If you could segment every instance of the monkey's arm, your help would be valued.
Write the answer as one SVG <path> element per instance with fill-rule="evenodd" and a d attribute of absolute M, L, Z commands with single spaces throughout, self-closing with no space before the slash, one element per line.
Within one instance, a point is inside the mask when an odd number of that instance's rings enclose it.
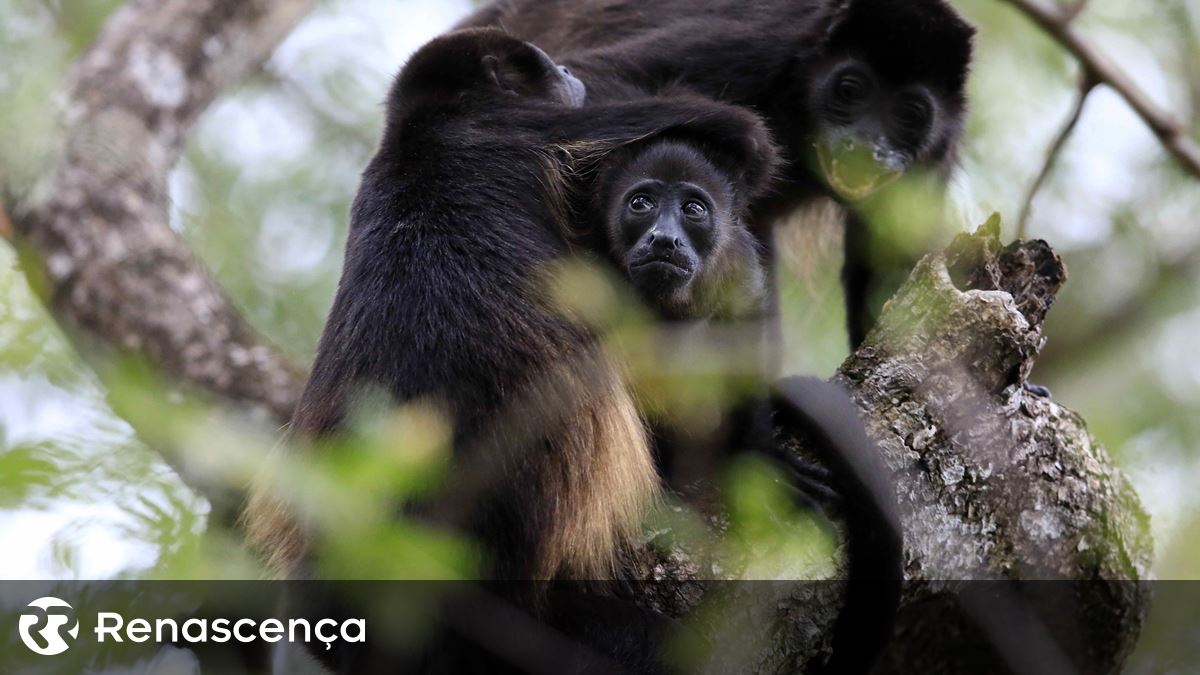
<path fill-rule="evenodd" d="M 842 274 L 848 336 L 851 351 L 857 350 L 874 327 L 883 310 L 883 305 L 904 282 L 917 266 L 922 256 L 922 249 L 907 250 L 904 246 L 880 245 L 878 232 L 873 234 L 866 220 L 853 209 L 847 207 L 845 211 L 844 232 L 844 263 Z"/>
<path fill-rule="evenodd" d="M 750 9 L 744 0 L 653 0 L 600 7 L 583 0 L 502 0 L 479 10 L 457 28 L 497 26 L 546 49 L 559 61 L 574 69 L 600 99 L 615 100 L 642 93 L 655 93 L 664 86 L 682 85 L 711 97 L 747 104 L 770 93 L 788 63 L 820 48 L 833 20 L 840 14 L 842 4 L 825 0 L 794 0 L 790 2 L 758 3 Z"/>
<path fill-rule="evenodd" d="M 848 210 L 845 217 L 844 230 L 844 261 L 842 273 L 847 329 L 851 350 L 856 349 L 864 341 L 867 334 L 874 325 L 874 314 L 870 305 L 870 298 L 878 277 L 871 262 L 869 232 L 865 222 L 854 212 Z"/>
<path fill-rule="evenodd" d="M 775 153 L 770 134 L 761 118 L 749 109 L 717 102 L 697 95 L 681 93 L 667 96 L 643 97 L 631 101 L 600 104 L 579 109 L 563 110 L 550 120 L 545 140 L 549 146 L 560 151 L 565 161 L 578 164 L 577 168 L 587 167 L 589 162 L 601 160 L 609 152 L 630 144 L 665 136 L 675 139 L 695 139 L 730 156 L 734 162 L 769 173 L 774 170 Z M 763 181 L 761 176 L 752 176 L 748 180 Z M 546 125 L 544 114 L 539 123 Z"/>
<path fill-rule="evenodd" d="M 868 673 L 892 636 L 899 604 L 903 574 L 902 535 L 895 494 L 888 469 L 876 444 L 867 435 L 854 403 L 840 386 L 813 378 L 789 378 L 777 383 L 771 400 L 776 424 L 790 434 L 805 438 L 831 476 L 832 487 L 839 497 L 840 513 L 846 525 L 847 579 L 843 608 L 835 625 L 831 660 L 824 666 L 823 673 Z M 796 457 L 784 457 L 781 450 L 779 459 L 804 475 L 812 473 Z"/>
<path fill-rule="evenodd" d="M 615 100 L 635 93 L 655 93 L 667 87 L 680 86 L 719 100 L 747 104 L 761 101 L 781 77 L 793 57 L 792 46 L 796 43 L 793 37 L 763 35 L 770 30 L 754 24 L 721 22 L 714 26 L 701 23 L 680 22 L 676 25 L 632 36 L 618 43 L 602 47 L 565 52 L 560 57 L 595 93 L 596 98 Z"/>

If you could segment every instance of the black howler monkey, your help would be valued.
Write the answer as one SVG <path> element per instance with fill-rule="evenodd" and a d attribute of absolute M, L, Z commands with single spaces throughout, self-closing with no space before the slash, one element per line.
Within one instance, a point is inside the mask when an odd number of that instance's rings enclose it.
<path fill-rule="evenodd" d="M 761 246 L 743 222 L 750 201 L 769 186 L 780 163 L 773 141 L 765 130 L 746 127 L 724 137 L 673 137 L 632 144 L 604 158 L 585 192 L 590 195 L 587 248 L 599 253 L 629 283 L 660 322 L 665 343 L 657 346 L 664 355 L 686 353 L 688 346 L 715 350 L 730 357 L 722 372 L 744 384 L 726 388 L 746 393 L 736 398 L 761 401 L 772 373 L 766 358 L 767 281 Z M 655 423 L 655 449 L 659 467 L 669 484 L 678 488 L 712 476 L 723 461 L 749 444 L 754 448 L 771 447 L 769 419 L 758 406 L 736 400 L 699 436 L 691 425 L 670 418 L 669 411 L 652 410 L 647 414 Z M 674 344 L 676 338 L 689 344 Z"/>
<path fill-rule="evenodd" d="M 771 243 L 762 227 L 819 196 L 834 197 L 847 211 L 845 284 L 850 340 L 857 347 L 874 321 L 873 297 L 882 278 L 908 273 L 912 260 L 899 259 L 879 270 L 872 263 L 865 218 L 882 191 L 897 176 L 921 167 L 946 177 L 953 162 L 965 111 L 965 83 L 972 52 L 973 29 L 943 0 L 498 0 L 466 21 L 468 25 L 498 24 L 521 38 L 535 40 L 579 74 L 592 90 L 591 100 L 612 100 L 681 85 L 719 100 L 747 105 L 762 113 L 792 162 L 775 193 L 754 203 L 753 218 L 763 243 Z"/>
<path fill-rule="evenodd" d="M 727 127 L 762 128 L 752 113 L 693 97 L 660 98 L 579 109 L 580 85 L 536 47 L 491 29 L 453 33 L 420 49 L 400 73 L 388 98 L 388 120 L 379 150 L 366 171 L 354 205 L 343 275 L 306 390 L 292 420 L 293 432 L 319 436 L 339 432 L 354 396 L 365 388 L 379 388 L 399 403 L 429 400 L 444 406 L 455 426 L 454 445 L 462 466 L 495 474 L 478 477 L 478 500 L 463 524 L 489 547 L 492 577 L 518 579 L 602 579 L 611 577 L 614 554 L 635 529 L 657 488 L 641 423 L 618 372 L 606 361 L 585 327 L 564 317 L 545 294 L 540 271 L 569 254 L 564 234 L 567 230 L 556 149 L 601 155 L 631 141 L 686 129 L 689 134 L 725 136 Z M 298 554 L 290 534 L 281 541 L 268 520 L 250 518 L 251 530 L 286 563 Z M 544 412 L 522 423 L 521 406 Z"/>
<path fill-rule="evenodd" d="M 596 174 L 590 212 L 595 214 L 590 245 L 610 260 L 665 325 L 682 328 L 691 340 L 713 328 L 713 342 L 735 337 L 732 349 L 762 350 L 763 321 L 768 319 L 764 266 L 759 246 L 743 221 L 749 204 L 769 186 L 779 162 L 770 138 L 750 128 L 731 138 L 673 138 L 632 145 L 605 158 Z M 868 439 L 852 402 L 839 387 L 810 378 L 791 378 L 769 389 L 765 369 L 747 395 L 722 412 L 721 422 L 702 435 L 667 416 L 652 419 L 658 463 L 669 485 L 680 488 L 708 478 L 736 453 L 756 452 L 786 471 L 800 504 L 842 516 L 847 529 L 847 599 L 834 634 L 834 655 L 825 672 L 856 672 L 867 669 L 887 642 L 895 618 L 902 575 L 901 539 L 893 490 L 877 447 Z M 829 471 L 809 465 L 785 448 L 775 436 L 775 426 L 805 439 Z M 828 503 L 830 490 L 841 497 L 840 504 Z M 765 364 L 760 353 L 752 362 Z"/>
<path fill-rule="evenodd" d="M 539 290 L 537 270 L 565 254 L 560 219 L 546 186 L 552 124 L 568 123 L 583 99 L 583 86 L 537 48 L 492 29 L 459 32 L 431 42 L 411 57 L 389 93 L 387 126 L 378 152 L 365 172 L 353 209 L 343 274 L 309 380 L 291 423 L 293 433 L 322 437 L 340 431 L 356 395 L 375 387 L 398 403 L 429 402 L 443 407 L 454 426 L 457 491 L 429 510 L 478 538 L 488 555 L 487 576 L 501 579 L 608 578 L 616 552 L 635 531 L 656 490 L 647 442 L 635 408 L 616 369 L 606 361 L 585 329 L 549 307 Z M 297 562 L 305 544 L 301 530 L 280 529 L 267 503 L 255 501 L 248 522 L 251 535 L 285 568 Z M 610 120 L 622 131 L 629 118 L 593 114 L 598 131 Z M 522 409 L 546 409 L 545 419 L 522 421 Z"/>
<path fill-rule="evenodd" d="M 379 150 L 365 172 L 353 209 L 343 273 L 307 387 L 292 420 L 292 433 L 318 437 L 342 433 L 355 396 L 363 390 L 384 392 L 396 403 L 428 402 L 442 406 L 453 424 L 452 484 L 409 510 L 469 533 L 487 553 L 486 577 L 499 580 L 593 580 L 613 578 L 617 556 L 634 535 L 660 487 L 641 417 L 618 368 L 608 359 L 587 327 L 563 314 L 546 291 L 542 270 L 570 253 L 566 233 L 572 231 L 562 157 L 601 157 L 632 142 L 679 134 L 702 138 L 766 133 L 759 118 L 746 110 L 694 96 L 659 97 L 578 108 L 584 93 L 580 83 L 536 47 L 493 29 L 453 32 L 420 49 L 399 74 L 388 97 L 386 125 Z M 244 518 L 250 539 L 284 572 L 303 573 L 315 534 L 272 496 L 259 492 L 250 499 Z"/>

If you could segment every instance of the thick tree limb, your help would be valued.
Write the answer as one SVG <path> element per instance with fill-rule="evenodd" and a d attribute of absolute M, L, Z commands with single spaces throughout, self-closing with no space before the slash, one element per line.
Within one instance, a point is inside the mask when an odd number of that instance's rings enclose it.
<path fill-rule="evenodd" d="M 1047 399 L 1027 393 L 1022 385 L 1043 344 L 1042 323 L 1067 275 L 1061 261 L 1044 241 L 1000 247 L 998 221 L 977 236 L 963 236 L 946 252 L 926 258 L 885 309 L 878 327 L 837 376 L 861 406 L 867 426 L 893 470 L 904 525 L 907 586 L 897 634 L 882 672 L 1116 672 L 1132 650 L 1148 606 L 1147 590 L 1137 583 L 1148 575 L 1151 551 L 1147 519 L 1132 488 L 1076 415 Z M 757 584 L 726 591 L 749 608 L 738 615 L 758 617 L 745 638 L 760 646 L 744 672 L 792 673 L 824 657 L 829 621 L 836 612 L 839 597 L 822 587 Z M 682 615 L 704 596 L 694 584 L 651 586 L 647 603 Z M 690 552 L 675 550 L 656 560 L 647 572 L 649 578 L 687 579 L 700 575 Z M 1059 584 L 1030 587 L 986 585 L 987 581 L 1059 580 Z"/>
<path fill-rule="evenodd" d="M 910 582 L 949 579 L 1018 580 L 1088 580 L 1079 590 L 1060 586 L 1030 597 L 996 598 L 991 613 L 973 611 L 971 603 L 943 584 L 922 587 L 909 598 L 900 629 L 917 635 L 930 630 L 958 632 L 951 644 L 929 654 L 930 644 L 921 640 L 897 640 L 890 664 L 895 671 L 954 671 L 947 664 L 968 666 L 973 645 L 989 645 L 1015 672 L 1064 672 L 1053 664 L 1071 664 L 1076 672 L 1114 672 L 1131 652 L 1148 605 L 1144 588 L 1131 582 L 1147 578 L 1152 550 L 1146 517 L 1130 485 L 1077 415 L 1048 400 L 1025 392 L 1022 386 L 1043 344 L 1042 323 L 1067 275 L 1061 261 L 1044 242 L 1028 242 L 1000 248 L 997 225 L 980 236 L 960 238 L 946 253 L 926 259 L 890 304 L 879 328 L 841 370 L 840 378 L 853 389 L 895 475 L 905 521 L 906 575 Z M 1006 649 L 994 639 L 1024 617 L 1039 620 L 1048 630 L 1038 642 L 1034 633 L 1019 649 Z M 971 672 L 1002 671 L 999 662 L 971 664 Z"/>
<path fill-rule="evenodd" d="M 1075 56 L 1091 77 L 1115 90 L 1134 110 L 1158 138 L 1166 150 L 1177 159 L 1183 168 L 1194 176 L 1200 179 L 1200 146 L 1190 134 L 1186 126 L 1153 100 L 1136 84 L 1132 78 L 1082 36 L 1072 21 L 1086 5 L 1082 2 L 1077 2 L 1063 9 L 1041 0 L 1004 0 L 1025 14 Z"/>
<path fill-rule="evenodd" d="M 291 28 L 314 4 L 313 0 L 132 0 L 115 12 L 70 76 L 65 106 L 62 147 L 42 182 L 11 209 L 18 243 L 27 250 L 53 310 L 67 325 L 145 359 L 167 373 L 232 402 L 260 407 L 280 421 L 289 416 L 303 379 L 302 371 L 265 343 L 252 330 L 168 223 L 167 177 L 182 153 L 188 130 L 221 92 L 260 66 Z"/>

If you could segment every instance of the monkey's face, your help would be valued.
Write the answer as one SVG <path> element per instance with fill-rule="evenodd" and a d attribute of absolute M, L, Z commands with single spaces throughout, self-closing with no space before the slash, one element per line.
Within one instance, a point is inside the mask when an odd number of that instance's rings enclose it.
<path fill-rule="evenodd" d="M 696 150 L 684 144 L 666 143 L 647 149 L 617 171 L 611 189 L 607 213 L 608 233 L 615 257 L 642 298 L 660 313 L 670 318 L 685 318 L 697 280 L 706 272 L 727 238 L 732 216 L 732 191 L 726 178 Z"/>
<path fill-rule="evenodd" d="M 945 0 L 854 0 L 839 20 L 818 60 L 803 60 L 796 83 L 804 138 L 790 138 L 794 146 L 809 149 L 808 166 L 840 198 L 851 203 L 863 200 L 903 175 L 919 168 L 945 174 L 952 162 L 966 107 L 966 82 L 972 56 L 974 31 Z"/>
<path fill-rule="evenodd" d="M 494 85 L 504 94 L 540 100 L 573 108 L 583 107 L 586 96 L 586 87 L 567 67 L 558 65 L 546 52 L 531 43 L 514 41 L 505 52 L 484 55 L 482 64 Z"/>
<path fill-rule="evenodd" d="M 586 87 L 583 82 L 576 77 L 568 67 L 559 65 L 552 60 L 544 51 L 533 45 L 529 45 L 540 54 L 544 74 L 543 79 L 546 85 L 546 92 L 549 99 L 571 108 L 578 108 L 584 105 L 586 97 Z"/>
<path fill-rule="evenodd" d="M 709 247 L 713 232 L 712 202 L 706 192 L 690 184 L 648 179 L 634 185 L 624 199 L 625 204 L 620 225 L 634 242 L 627 250 L 625 263 L 631 279 L 638 288 L 646 290 L 652 295 L 673 293 L 688 286 L 695 277 L 701 264 L 700 249 Z"/>
<path fill-rule="evenodd" d="M 816 123 L 810 162 L 827 185 L 841 198 L 853 202 L 866 199 L 910 170 L 914 165 L 936 160 L 937 150 L 946 146 L 950 107 L 924 82 L 895 83 L 886 79 L 868 63 L 858 58 L 848 57 L 829 61 L 813 78 L 810 99 Z"/>

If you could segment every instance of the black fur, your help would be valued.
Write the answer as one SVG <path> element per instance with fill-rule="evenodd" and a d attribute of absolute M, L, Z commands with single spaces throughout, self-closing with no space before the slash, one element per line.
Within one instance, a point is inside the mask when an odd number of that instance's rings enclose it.
<path fill-rule="evenodd" d="M 605 254 L 667 326 L 687 335 L 690 344 L 700 340 L 716 344 L 731 334 L 739 336 L 730 347 L 735 350 L 762 349 L 762 323 L 768 316 L 760 254 L 743 221 L 748 204 L 770 180 L 775 154 L 727 153 L 718 149 L 754 137 L 749 130 L 732 139 L 678 139 L 634 146 L 607 159 L 599 173 L 592 211 L 604 221 L 593 228 L 600 238 L 591 245 Z M 655 418 L 656 456 L 668 484 L 679 489 L 708 481 L 739 452 L 759 453 L 790 474 L 799 504 L 842 517 L 848 534 L 847 571 L 852 580 L 835 634 L 834 655 L 825 673 L 866 672 L 888 641 L 898 605 L 901 577 L 901 540 L 894 493 L 877 447 L 868 439 L 853 404 L 839 387 L 810 378 L 786 380 L 769 392 L 761 372 L 755 386 L 723 412 L 723 420 L 706 436 L 698 436 L 687 424 L 668 415 Z M 678 302 L 678 284 L 657 282 L 629 264 L 647 255 L 662 257 L 668 248 L 669 258 L 691 271 L 687 302 Z M 804 438 L 828 470 L 810 466 L 782 445 L 774 432 L 778 426 L 789 436 Z M 673 213 L 683 201 L 700 198 L 710 206 L 709 218 L 689 222 Z M 679 243 L 661 247 L 646 243 L 649 226 L 667 234 L 678 231 Z M 642 196 L 656 203 L 644 214 L 631 210 Z M 749 145 L 769 149 L 769 139 L 759 139 Z M 842 497 L 836 505 L 825 499 L 831 491 Z M 751 361 L 763 363 L 761 353 Z"/>
<path fill-rule="evenodd" d="M 845 284 L 849 335 L 853 347 L 861 343 L 874 322 L 875 309 L 890 283 L 911 270 L 913 260 L 903 254 L 881 264 L 872 247 L 868 220 L 887 195 L 885 189 L 870 197 L 842 192 L 829 175 L 830 156 L 815 151 L 820 144 L 839 151 L 836 141 L 850 139 L 856 152 L 882 155 L 896 172 L 931 173 L 941 194 L 954 161 L 967 104 L 965 89 L 974 31 L 944 0 L 499 0 L 469 21 L 493 23 L 538 42 L 570 66 L 592 89 L 596 100 L 611 100 L 682 86 L 716 99 L 746 105 L 762 113 L 791 164 L 773 191 L 753 201 L 750 223 L 760 240 L 769 275 L 773 277 L 772 224 L 814 198 L 832 197 L 843 205 L 846 216 Z M 850 525 L 850 598 L 837 635 L 832 672 L 853 672 L 871 662 L 888 638 L 898 596 L 901 563 L 898 531 L 889 529 L 895 522 L 882 520 L 877 504 L 891 499 L 887 483 L 851 475 L 831 456 Z M 828 102 L 838 65 L 851 61 L 864 66 L 876 80 L 885 105 L 918 88 L 934 108 L 933 120 L 918 134 L 889 132 L 872 139 L 853 127 L 864 115 L 846 115 Z M 866 111 L 877 118 L 876 130 L 886 131 L 899 116 L 877 105 Z M 795 412 L 780 419 L 820 424 L 821 418 Z M 769 341 L 768 363 L 776 362 L 777 338 Z M 774 317 L 773 296 L 764 311 Z M 931 214 L 907 214 L 923 220 Z M 852 451 L 833 443 L 832 449 Z"/>
<path fill-rule="evenodd" d="M 379 151 L 365 172 L 353 209 L 343 274 L 306 390 L 292 420 L 292 434 L 317 438 L 343 432 L 358 396 L 383 392 L 396 404 L 429 403 L 442 407 L 454 425 L 452 483 L 407 510 L 466 532 L 484 546 L 487 578 L 501 580 L 610 578 L 614 561 L 659 485 L 638 413 L 617 369 L 609 362 L 586 327 L 562 313 L 544 291 L 545 268 L 570 254 L 564 160 L 590 165 L 631 143 L 679 135 L 715 139 L 749 128 L 766 135 L 756 115 L 695 96 L 660 97 L 574 108 L 574 82 L 538 49 L 495 30 L 472 30 L 441 37 L 417 52 L 398 77 L 388 99 L 386 127 Z M 302 574 L 314 533 L 271 496 L 258 493 L 246 507 L 249 539 L 267 552 L 284 571 Z M 658 656 L 643 644 L 642 659 Z"/>
<path fill-rule="evenodd" d="M 971 57 L 974 30 L 943 0 L 499 0 L 467 20 L 467 25 L 499 25 L 521 37 L 536 41 L 574 69 L 593 91 L 593 100 L 610 100 L 657 91 L 666 86 L 683 86 L 716 99 L 746 105 L 762 112 L 791 164 L 775 194 L 754 204 L 754 221 L 765 244 L 769 244 L 769 226 L 804 203 L 823 196 L 836 197 L 847 209 L 846 285 L 848 319 L 852 345 L 857 347 L 873 323 L 880 276 L 895 277 L 911 259 L 884 264 L 898 270 L 876 270 L 870 257 L 866 216 L 872 205 L 833 190 L 814 154 L 814 145 L 828 137 L 830 116 L 815 88 L 834 60 L 854 57 L 868 64 L 891 90 L 917 84 L 926 85 L 942 111 L 928 137 L 903 167 L 917 166 L 947 176 L 961 132 L 966 101 L 965 83 Z"/>

